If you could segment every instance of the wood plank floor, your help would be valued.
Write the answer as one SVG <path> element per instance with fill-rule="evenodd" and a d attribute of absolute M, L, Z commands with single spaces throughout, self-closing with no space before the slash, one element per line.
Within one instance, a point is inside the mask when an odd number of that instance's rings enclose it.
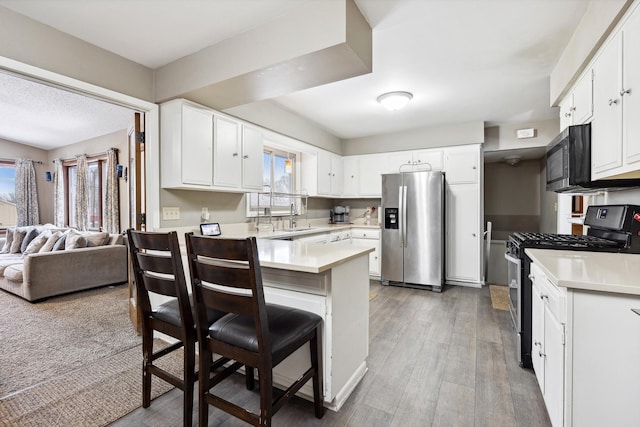
<path fill-rule="evenodd" d="M 370 344 L 367 374 L 339 412 L 327 411 L 322 420 L 314 418 L 312 403 L 296 398 L 285 405 L 273 418 L 273 426 L 459 426 L 524 427 L 551 426 L 533 371 L 519 368 L 517 363 L 514 333 L 508 311 L 492 309 L 488 286 L 482 289 L 448 286 L 440 293 L 406 288 L 381 286 L 379 282 L 372 281 L 370 290 L 378 294 L 370 303 Z M 182 423 L 182 392 L 176 389 L 154 400 L 148 409 L 139 408 L 116 422 L 111 426 L 176 426 Z M 242 377 L 238 376 L 226 386 L 220 385 L 215 389 L 233 397 L 237 403 L 247 403 L 257 408 L 257 393 L 246 391 Z M 210 407 L 209 426 L 244 426 L 248 425 Z M 197 401 L 194 405 L 194 425 L 197 425 Z"/>

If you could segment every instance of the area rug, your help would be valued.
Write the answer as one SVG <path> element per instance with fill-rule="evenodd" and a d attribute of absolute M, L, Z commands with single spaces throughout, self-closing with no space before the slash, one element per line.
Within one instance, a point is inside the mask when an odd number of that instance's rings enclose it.
<path fill-rule="evenodd" d="M 128 315 L 127 284 L 75 293 L 33 304 L 0 290 L 0 341 L 2 345 L 0 352 L 0 425 L 66 425 L 105 425 L 141 405 L 141 338 L 135 334 Z M 172 387 L 159 380 L 154 382 L 154 394 L 160 394 Z M 180 374 L 182 369 L 181 354 L 176 354 L 175 358 L 167 361 L 169 365 L 175 364 Z"/>
<path fill-rule="evenodd" d="M 490 292 L 492 304 L 493 308 L 497 310 L 508 310 L 508 298 L 509 298 L 507 286 L 493 285 L 489 285 Z"/>

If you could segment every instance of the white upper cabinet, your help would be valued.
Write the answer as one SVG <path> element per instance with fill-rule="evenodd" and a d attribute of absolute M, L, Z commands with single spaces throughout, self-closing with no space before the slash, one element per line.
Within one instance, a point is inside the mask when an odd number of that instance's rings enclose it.
<path fill-rule="evenodd" d="M 214 116 L 214 186 L 228 187 L 240 189 L 241 185 L 241 153 L 240 126 L 238 122 L 221 116 Z"/>
<path fill-rule="evenodd" d="M 471 145 L 469 146 L 451 147 L 447 148 L 445 156 L 445 168 L 446 172 L 445 179 L 449 184 L 476 183 L 479 182 L 480 156 L 480 150 L 479 145 Z"/>
<path fill-rule="evenodd" d="M 562 130 L 571 125 L 582 124 L 588 122 L 591 118 L 593 114 L 593 71 L 590 67 L 578 81 L 576 85 L 573 89 L 564 99 L 560 104 L 560 129 Z"/>
<path fill-rule="evenodd" d="M 622 166 L 622 103 L 619 91 L 620 83 L 619 79 L 621 52 L 621 36 L 619 32 L 603 49 L 594 65 L 594 115 L 592 123 L 592 177 L 596 179 L 608 176 L 607 172 Z"/>
<path fill-rule="evenodd" d="M 343 170 L 342 157 L 324 150 L 319 150 L 314 153 L 302 153 L 301 161 L 302 181 L 302 190 L 307 192 L 311 196 L 341 196 L 343 189 Z"/>
<path fill-rule="evenodd" d="M 207 108 L 183 99 L 178 99 L 161 104 L 161 176 L 163 188 L 176 188 L 215 191 L 232 191 L 236 192 L 257 191 L 262 190 L 262 181 L 263 165 L 262 161 L 263 145 L 263 136 L 261 131 L 257 128 L 242 124 L 235 119 L 221 115 Z"/>
<path fill-rule="evenodd" d="M 358 187 L 358 195 L 364 197 L 381 197 L 381 176 L 385 168 L 386 160 L 386 155 L 378 154 L 373 155 L 368 155 L 358 156 L 358 168 L 359 172 Z"/>
<path fill-rule="evenodd" d="M 258 129 L 250 126 L 242 125 L 242 185 L 243 189 L 248 190 L 262 191 L 263 187 L 263 156 L 264 150 L 263 133 Z"/>
<path fill-rule="evenodd" d="M 358 196 L 359 177 L 358 174 L 358 156 L 349 156 L 343 158 L 343 176 L 344 180 L 343 185 L 343 196 Z"/>
<path fill-rule="evenodd" d="M 178 188 L 207 189 L 211 187 L 213 175 L 213 113 L 205 108 L 180 100 L 176 100 L 163 104 L 160 109 L 161 125 L 161 184 L 163 188 Z"/>
<path fill-rule="evenodd" d="M 636 8 L 623 24 L 620 30 L 610 38 L 599 53 L 594 64 L 594 109 L 592 125 L 592 179 L 608 178 L 624 174 L 628 177 L 640 177 L 640 123 L 638 119 L 640 111 L 640 9 Z"/>
<path fill-rule="evenodd" d="M 411 171 L 416 170 L 443 170 L 443 149 L 426 149 L 422 150 L 405 151 L 388 153 L 386 157 L 387 161 L 386 173 L 394 173 Z"/>

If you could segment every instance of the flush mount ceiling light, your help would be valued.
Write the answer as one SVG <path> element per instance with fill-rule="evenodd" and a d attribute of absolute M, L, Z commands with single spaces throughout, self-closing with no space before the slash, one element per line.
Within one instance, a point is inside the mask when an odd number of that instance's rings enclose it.
<path fill-rule="evenodd" d="M 508 156 L 504 158 L 504 161 L 508 164 L 512 166 L 514 166 L 521 161 L 522 157 L 518 155 L 511 155 L 513 156 Z"/>
<path fill-rule="evenodd" d="M 392 111 L 399 110 L 405 107 L 412 98 L 413 96 L 410 92 L 402 91 L 396 91 L 394 92 L 389 92 L 378 96 L 377 101 L 384 106 L 387 110 Z"/>

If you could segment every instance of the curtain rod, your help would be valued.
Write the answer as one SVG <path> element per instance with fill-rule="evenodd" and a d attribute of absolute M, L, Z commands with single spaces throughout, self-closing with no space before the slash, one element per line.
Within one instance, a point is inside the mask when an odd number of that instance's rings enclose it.
<path fill-rule="evenodd" d="M 13 162 L 14 162 L 14 164 L 17 159 L 0 158 L 0 162 Z M 35 163 L 39 164 L 43 164 L 45 162 L 41 161 L 31 160 Z"/>
<path fill-rule="evenodd" d="M 107 150 L 103 152 L 96 153 L 90 154 L 83 154 L 88 158 L 102 156 L 107 154 Z M 65 162 L 76 160 L 76 157 L 71 157 L 73 158 L 61 159 L 64 163 Z M 117 152 L 119 152 L 119 149 L 114 147 L 113 149 Z M 53 160 L 52 163 L 54 162 Z"/>

